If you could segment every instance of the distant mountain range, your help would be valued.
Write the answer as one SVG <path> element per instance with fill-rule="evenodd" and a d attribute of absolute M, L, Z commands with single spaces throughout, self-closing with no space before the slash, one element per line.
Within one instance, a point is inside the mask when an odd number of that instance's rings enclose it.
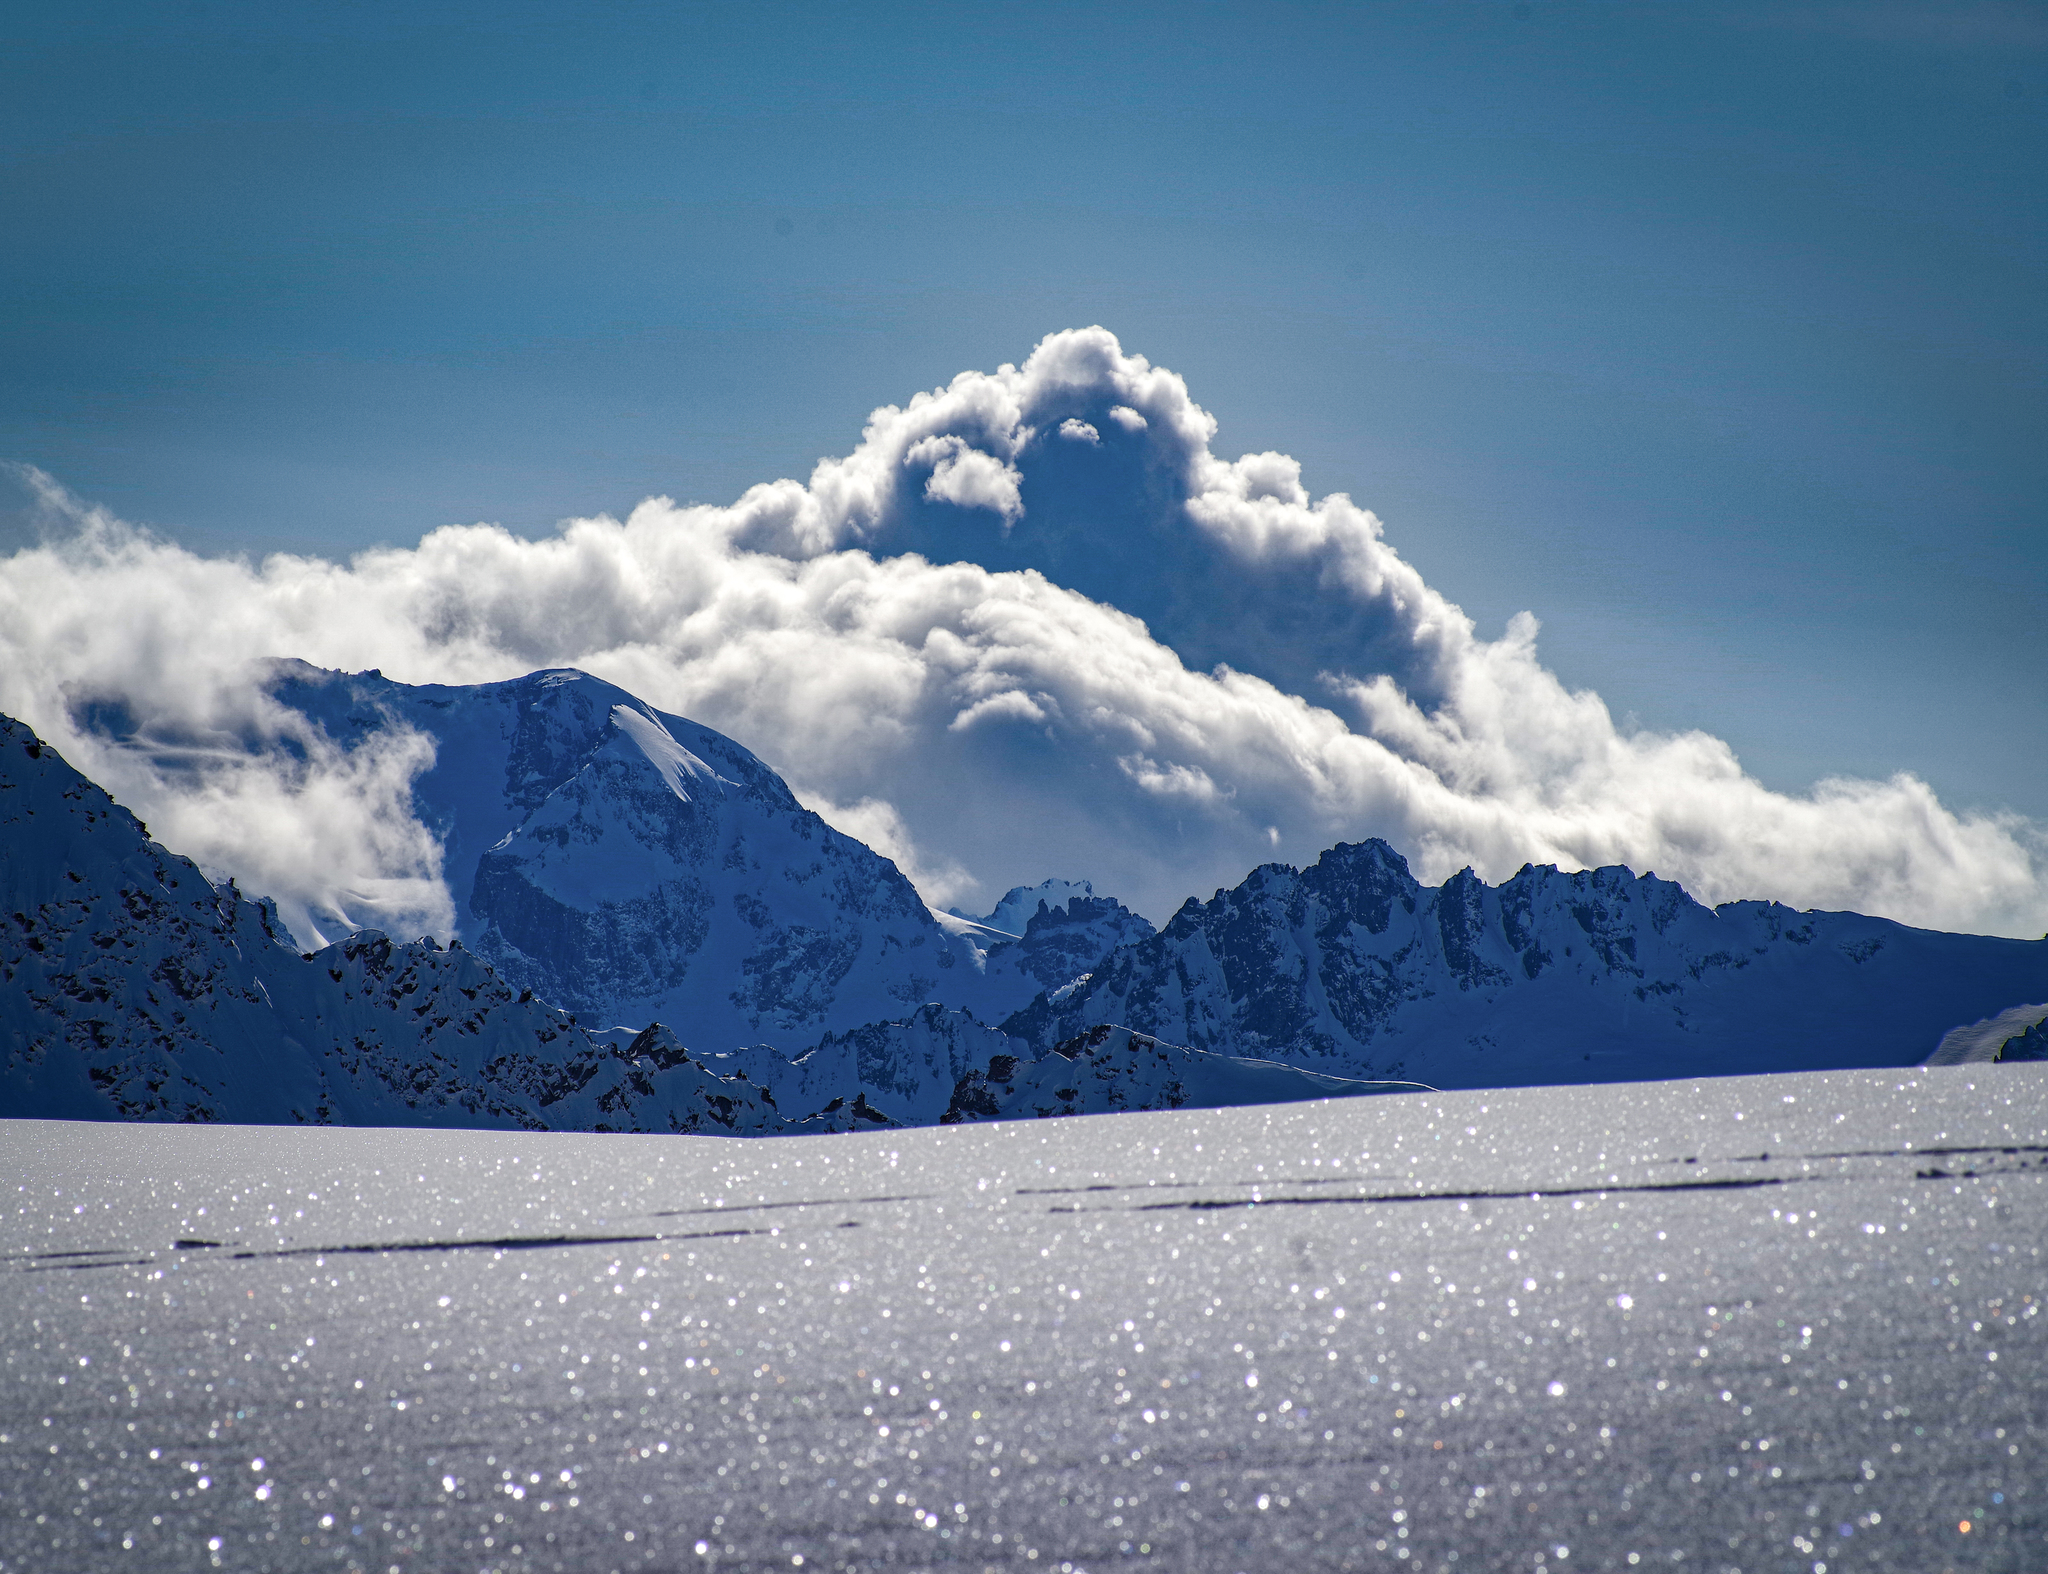
<path fill-rule="evenodd" d="M 1044 996 L 1003 1023 L 1006 1032 L 1040 1048 L 1111 1021 L 1196 1048 L 1264 1057 L 1348 1077 L 1408 1077 L 1445 1088 L 1644 1079 L 1914 1064 L 1928 1059 L 1947 1030 L 2022 1002 L 2048 1001 L 2048 942 L 1937 933 L 1851 913 L 1795 912 L 1774 903 L 1743 900 L 1708 909 L 1675 884 L 1615 867 L 1569 873 L 1530 865 L 1496 888 L 1465 871 L 1436 888 L 1422 886 L 1383 841 L 1333 847 L 1307 870 L 1269 864 L 1205 903 L 1191 899 L 1156 936 L 1117 948 L 1074 985 Z"/>
<path fill-rule="evenodd" d="M 1496 888 L 1467 873 L 1425 888 L 1384 842 L 1337 846 L 1306 870 L 1270 864 L 1204 903 L 1191 899 L 1162 931 L 1076 880 L 1012 890 L 984 917 L 933 913 L 892 863 L 803 808 L 776 774 L 733 740 L 572 670 L 470 687 L 416 686 L 276 663 L 271 691 L 346 746 L 398 720 L 432 737 L 436 762 L 413 784 L 414 811 L 439 839 L 464 941 L 399 943 L 368 930 L 303 955 L 270 904 L 212 884 L 15 721 L 0 725 L 0 1114 L 91 1118 L 456 1125 L 760 1134 L 1282 1100 L 1374 1091 L 1393 1078 L 1450 1088 L 1918 1063 L 1955 1026 L 2048 998 L 2048 944 L 1917 931 L 1885 920 L 1744 902 L 1708 909 L 1653 875 L 1530 867 Z"/>

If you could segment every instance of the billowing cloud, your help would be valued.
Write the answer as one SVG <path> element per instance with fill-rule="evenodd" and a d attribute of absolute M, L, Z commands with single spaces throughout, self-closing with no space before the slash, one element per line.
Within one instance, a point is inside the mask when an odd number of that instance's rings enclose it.
<path fill-rule="evenodd" d="M 245 656 L 274 624 L 266 616 L 232 631 L 220 651 L 207 649 L 218 596 L 235 597 L 238 564 L 207 564 L 133 532 L 100 512 L 80 509 L 38 477 L 30 478 L 76 529 L 60 557 L 14 561 L 41 569 L 29 578 L 82 598 L 42 619 L 15 599 L 16 582 L 0 573 L 0 708 L 28 720 L 82 770 L 141 816 L 159 841 L 199 863 L 214 878 L 233 875 L 249 895 L 271 895 L 300 943 L 317 947 L 366 925 L 410 935 L 454 933 L 455 919 L 438 842 L 412 814 L 411 783 L 435 759 L 432 739 L 396 723 L 346 747 L 296 711 L 272 701 L 259 682 L 262 667 Z M 135 622 L 125 613 L 146 598 L 133 578 L 152 562 L 198 571 L 165 584 L 170 597 L 193 591 L 202 599 Z M 92 604 L 94 565 L 112 572 L 121 599 Z"/>
<path fill-rule="evenodd" d="M 852 454 L 715 507 L 647 500 L 626 519 L 574 519 L 540 542 L 485 525 L 439 529 L 410 549 L 368 551 L 345 565 L 281 554 L 257 563 L 199 557 L 44 491 L 68 523 L 47 544 L 0 561 L 0 707 L 36 724 L 168 836 L 175 821 L 188 846 L 307 911 L 355 912 L 433 876 L 394 792 L 417 742 L 359 762 L 271 713 L 250 663 L 278 654 L 420 682 L 500 680 L 545 665 L 576 665 L 731 734 L 784 773 L 821 812 L 894 855 L 933 900 L 965 902 L 1052 875 L 1088 879 L 1156 917 L 1276 856 L 1305 860 L 1336 839 L 1385 835 L 1431 880 L 1469 864 L 1496 880 L 1528 861 L 1652 869 L 1711 901 L 1750 896 L 1885 914 L 1924 925 L 2033 935 L 2048 927 L 2048 840 L 2019 817 L 1950 812 L 1920 780 L 1827 781 L 1798 796 L 1767 791 L 1710 735 L 1622 733 L 1594 693 L 1569 691 L 1541 663 L 1529 615 L 1491 642 L 1396 553 L 1376 517 L 1341 494 L 1313 498 L 1287 455 L 1214 456 L 1214 424 L 1179 380 L 1093 329 L 1051 336 L 1028 359 L 876 411 Z M 322 818 L 327 842 L 294 838 L 292 815 Z M 354 792 L 359 830 L 334 806 Z"/>

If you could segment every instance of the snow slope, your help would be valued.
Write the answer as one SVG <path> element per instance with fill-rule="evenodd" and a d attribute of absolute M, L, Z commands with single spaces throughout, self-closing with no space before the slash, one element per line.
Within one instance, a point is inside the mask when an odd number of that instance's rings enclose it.
<path fill-rule="evenodd" d="M 1762 901 L 1702 907 L 1675 884 L 1615 867 L 1572 873 L 1532 866 L 1495 888 L 1466 871 L 1437 888 L 1423 888 L 1384 842 L 1334 847 L 1306 870 L 1269 864 L 1205 903 L 1191 899 L 1157 936 L 1120 948 L 1064 999 L 1041 999 L 1002 1024 L 1005 1031 L 1045 1048 L 1100 1023 L 1118 1023 L 1199 1049 L 1269 1058 L 1345 1077 L 1410 1077 L 1442 1088 L 1601 1081 L 1921 1063 L 1951 1027 L 2048 997 L 2048 943 L 1929 932 L 1850 913 L 1799 913 Z"/>
<path fill-rule="evenodd" d="M 1013 1574 L 1578 1574 L 2034 1574 L 2048 1545 L 2048 1312 L 2048 1067 L 1974 1066 L 1457 1093 L 892 1131 L 814 1142 L 446 1132 L 136 1128 L 0 1121 L 16 1192 L 0 1215 L 0 1569 L 12 1574 L 328 1570 L 606 1574 L 937 1570 Z"/>

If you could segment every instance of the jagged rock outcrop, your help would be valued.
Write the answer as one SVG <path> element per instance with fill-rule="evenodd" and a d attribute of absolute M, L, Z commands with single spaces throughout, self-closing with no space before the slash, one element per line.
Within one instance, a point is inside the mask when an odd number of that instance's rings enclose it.
<path fill-rule="evenodd" d="M 2044 1020 L 2022 1034 L 2007 1039 L 2001 1047 L 1997 1058 L 2001 1062 L 2048 1062 L 2048 1020 Z"/>
<path fill-rule="evenodd" d="M 985 950 L 979 983 L 971 983 L 963 1001 L 986 1021 L 996 1022 L 1026 1006 L 1041 991 L 1056 990 L 1072 982 L 1117 947 L 1150 938 L 1155 926 L 1113 899 L 1096 897 L 1089 883 L 1050 880 L 1037 887 L 1012 889 L 987 919 L 978 922 L 999 934 L 1004 924 L 1018 925 L 1016 939 L 997 938 Z"/>
<path fill-rule="evenodd" d="M 1383 841 L 1334 847 L 1306 870 L 1271 864 L 1205 902 L 1191 899 L 1157 935 L 1112 952 L 1079 987 L 1038 1000 L 1001 1024 L 1002 1031 L 1043 1049 L 1108 1022 L 1216 1053 L 1269 1058 L 1346 1077 L 1409 1077 L 1441 1087 L 1632 1079 L 1919 1063 L 1951 1027 L 2048 994 L 2048 942 L 1936 933 L 1850 913 L 1799 913 L 1768 902 L 1735 902 L 1707 909 L 1671 882 L 1613 867 L 1572 873 L 1531 865 L 1497 888 L 1466 871 L 1437 888 L 1422 887 Z"/>

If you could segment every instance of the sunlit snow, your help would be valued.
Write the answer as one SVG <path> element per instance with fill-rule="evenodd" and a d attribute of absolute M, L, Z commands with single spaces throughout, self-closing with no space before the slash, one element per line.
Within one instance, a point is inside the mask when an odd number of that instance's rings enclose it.
<path fill-rule="evenodd" d="M 1435 1095 L 760 1141 L 369 1130 L 0 1124 L 18 1193 L 7 1227 L 0 1568 L 723 1569 L 987 1567 L 1044 1570 L 2013 1568 L 2044 1543 L 2041 1392 L 2048 1069 L 1991 1066 Z"/>

